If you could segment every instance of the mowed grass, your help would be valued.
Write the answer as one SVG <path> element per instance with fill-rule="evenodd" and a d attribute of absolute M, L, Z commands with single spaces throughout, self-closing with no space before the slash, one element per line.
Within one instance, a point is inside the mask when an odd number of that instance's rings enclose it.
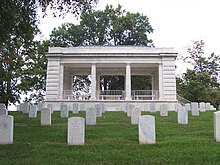
<path fill-rule="evenodd" d="M 73 146 L 67 145 L 67 118 L 61 118 L 59 112 L 52 113 L 52 126 L 40 126 L 40 112 L 38 112 L 38 117 L 34 119 L 29 118 L 28 115 L 21 112 L 10 112 L 14 117 L 14 143 L 10 145 L 0 145 L 0 165 L 8 164 L 19 165 L 42 165 L 49 164 L 53 165 L 60 164 L 89 164 L 87 165 L 124 164 L 126 165 L 131 164 L 165 164 L 220 164 L 220 143 L 214 142 L 213 121 L 213 111 L 200 113 L 200 117 L 192 117 L 189 111 L 189 125 L 177 125 L 177 112 L 169 112 L 169 117 L 160 117 L 159 112 L 154 113 L 146 112 L 142 112 L 142 115 L 152 115 L 156 117 L 156 144 L 146 145 L 138 145 L 138 125 L 130 125 L 130 119 L 124 112 L 107 112 L 101 117 L 97 119 L 97 125 L 93 126 L 86 126 L 85 131 L 85 145 L 81 146 Z M 78 116 L 85 117 L 85 111 L 78 114 L 72 114 L 70 111 L 69 116 Z"/>

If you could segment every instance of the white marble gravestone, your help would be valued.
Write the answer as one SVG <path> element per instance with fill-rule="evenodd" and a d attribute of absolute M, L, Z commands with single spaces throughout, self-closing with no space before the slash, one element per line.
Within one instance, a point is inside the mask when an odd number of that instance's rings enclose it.
<path fill-rule="evenodd" d="M 86 113 L 86 125 L 96 125 L 96 109 L 92 107 L 91 108 L 87 108 Z"/>
<path fill-rule="evenodd" d="M 216 110 L 216 108 L 212 105 L 210 105 L 210 110 Z"/>
<path fill-rule="evenodd" d="M 177 112 L 179 108 L 183 107 L 182 106 L 180 103 L 176 103 L 175 106 L 175 112 Z"/>
<path fill-rule="evenodd" d="M 66 118 L 69 117 L 69 112 L 66 104 L 61 104 L 60 107 L 60 114 L 62 118 Z"/>
<path fill-rule="evenodd" d="M 37 116 L 37 106 L 32 104 L 30 105 L 29 116 L 31 118 L 36 118 Z"/>
<path fill-rule="evenodd" d="M 197 102 L 192 102 L 191 105 L 192 112 L 191 110 L 192 116 L 199 116 L 199 112 L 198 103 Z"/>
<path fill-rule="evenodd" d="M 141 110 L 138 108 L 133 108 L 131 111 L 131 124 L 138 124 L 139 120 L 139 116 L 141 116 Z"/>
<path fill-rule="evenodd" d="M 78 114 L 79 112 L 79 104 L 75 103 L 73 104 L 72 113 Z"/>
<path fill-rule="evenodd" d="M 29 103 L 27 102 L 23 102 L 25 103 L 20 104 L 21 111 L 26 114 L 30 113 L 29 112 Z"/>
<path fill-rule="evenodd" d="M 97 104 L 95 105 L 96 113 L 96 117 L 102 117 L 102 109 L 101 104 Z"/>
<path fill-rule="evenodd" d="M 168 112 L 169 108 L 168 104 L 161 104 L 160 107 L 160 116 L 168 116 Z"/>
<path fill-rule="evenodd" d="M 53 112 L 53 104 L 47 104 L 47 109 L 48 107 L 51 111 L 52 114 Z"/>
<path fill-rule="evenodd" d="M 0 115 L 8 115 L 8 112 L 5 106 L 5 104 L 0 104 Z"/>
<path fill-rule="evenodd" d="M 220 111 L 216 112 L 214 112 L 214 137 L 216 141 L 216 142 L 220 142 Z"/>
<path fill-rule="evenodd" d="M 138 129 L 139 133 L 139 144 L 155 144 L 156 142 L 155 124 L 155 117 L 150 115 L 144 115 L 139 117 Z"/>
<path fill-rule="evenodd" d="M 81 117 L 72 117 L 68 119 L 68 127 L 67 144 L 70 145 L 84 145 L 85 137 L 85 119 Z"/>
<path fill-rule="evenodd" d="M 219 104 L 218 109 L 220 112 L 220 106 Z"/>
<path fill-rule="evenodd" d="M 39 102 L 37 106 L 37 108 L 39 111 L 44 108 L 44 103 L 43 102 Z"/>
<path fill-rule="evenodd" d="M 183 107 L 179 108 L 177 112 L 178 116 L 178 124 L 188 124 L 188 111 L 184 105 Z"/>
<path fill-rule="evenodd" d="M 205 102 L 200 102 L 199 105 L 200 112 L 205 112 L 206 110 Z"/>
<path fill-rule="evenodd" d="M 150 112 L 156 112 L 156 104 L 155 103 L 151 103 L 149 104 Z"/>
<path fill-rule="evenodd" d="M 0 144 L 12 144 L 13 142 L 13 133 L 14 121 L 14 117 L 9 115 L 0 115 Z"/>
<path fill-rule="evenodd" d="M 49 108 L 45 108 L 41 109 L 41 125 L 46 125 L 44 126 L 49 125 L 50 127 L 51 123 L 51 109 Z"/>
<path fill-rule="evenodd" d="M 208 101 L 206 104 L 205 102 L 205 106 L 206 110 L 211 110 L 211 105 Z"/>
<path fill-rule="evenodd" d="M 186 110 L 189 111 L 191 110 L 191 106 L 190 103 L 186 103 L 185 106 Z"/>
<path fill-rule="evenodd" d="M 81 111 L 85 111 L 86 109 L 85 104 L 81 103 L 80 105 L 80 109 L 79 110 Z"/>

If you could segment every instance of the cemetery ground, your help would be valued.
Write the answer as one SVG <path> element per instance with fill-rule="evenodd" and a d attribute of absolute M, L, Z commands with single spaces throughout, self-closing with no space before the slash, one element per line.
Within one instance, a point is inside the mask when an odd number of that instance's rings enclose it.
<path fill-rule="evenodd" d="M 99 165 L 112 164 L 194 164 L 220 164 L 220 143 L 214 142 L 213 123 L 213 111 L 201 112 L 200 116 L 191 116 L 191 112 L 189 112 L 189 125 L 179 125 L 177 122 L 177 112 L 169 112 L 169 117 L 161 117 L 159 113 L 142 112 L 142 115 L 152 115 L 156 117 L 156 144 L 138 144 L 138 125 L 130 125 L 130 118 L 123 112 L 105 112 L 102 117 L 97 118 L 97 125 L 89 126 L 85 126 L 85 145 L 77 146 L 67 145 L 67 122 L 68 118 L 60 118 L 60 111 L 52 114 L 52 126 L 40 126 L 40 111 L 37 118 L 29 118 L 28 115 L 21 112 L 9 112 L 9 114 L 14 116 L 14 140 L 13 144 L 7 145 L 0 145 L 0 165 L 11 164 L 21 165 L 30 164 L 34 165 L 43 164 L 95 164 Z M 85 117 L 85 111 L 78 114 L 73 114 L 69 111 L 69 116 L 78 116 Z"/>

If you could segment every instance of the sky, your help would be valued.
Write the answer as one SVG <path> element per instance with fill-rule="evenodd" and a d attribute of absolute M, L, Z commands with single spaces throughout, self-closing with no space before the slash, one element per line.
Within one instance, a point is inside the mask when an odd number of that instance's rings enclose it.
<path fill-rule="evenodd" d="M 134 13 L 138 12 L 143 14 L 147 16 L 151 25 L 154 29 L 154 32 L 149 36 L 154 42 L 155 47 L 174 47 L 174 50 L 178 53 L 184 53 L 187 46 L 192 45 L 192 41 L 203 39 L 205 43 L 205 51 L 208 55 L 215 51 L 216 54 L 220 54 L 219 44 L 220 30 L 220 24 L 219 20 L 220 12 L 219 8 L 220 4 L 220 0 L 134 0 L 100 0 L 95 10 L 100 10 L 104 9 L 107 4 L 112 4 L 115 8 L 119 4 L 127 11 L 134 12 Z M 59 27 L 62 23 L 69 22 L 75 23 L 80 20 L 77 20 L 72 14 L 68 14 L 64 19 L 60 18 L 53 19 L 51 16 L 41 19 L 41 23 L 40 28 L 42 32 L 42 38 L 47 38 L 54 27 Z"/>

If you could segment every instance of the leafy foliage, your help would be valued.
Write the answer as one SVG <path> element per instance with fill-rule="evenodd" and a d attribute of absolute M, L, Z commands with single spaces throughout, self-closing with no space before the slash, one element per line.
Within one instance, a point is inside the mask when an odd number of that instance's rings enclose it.
<path fill-rule="evenodd" d="M 178 78 L 177 81 L 177 86 L 179 94 L 187 99 L 191 101 L 195 101 L 200 102 L 202 101 L 209 102 L 216 106 L 220 104 L 220 100 L 218 96 L 220 84 L 219 85 L 220 57 L 216 55 L 213 53 L 209 56 L 205 56 L 205 54 L 203 50 L 204 48 L 204 43 L 201 39 L 201 41 L 195 41 L 193 45 L 193 46 L 188 48 L 188 56 L 184 57 L 183 58 L 184 61 L 193 65 L 193 70 L 188 69 L 186 73 L 183 74 L 182 78 Z M 212 97 L 215 96 L 217 97 Z"/>
<path fill-rule="evenodd" d="M 148 46 L 149 47 L 153 46 L 153 41 L 146 36 L 154 31 L 149 22 L 149 19 L 145 16 L 139 13 L 133 13 L 127 12 L 119 5 L 114 9 L 111 5 L 109 6 L 107 5 L 103 11 L 90 11 L 84 12 L 81 16 L 81 20 L 79 25 L 75 25 L 70 23 L 64 23 L 61 27 L 55 28 L 52 32 L 50 36 L 50 40 L 54 46 L 66 47 L 75 46 L 90 46 L 109 45 L 113 46 L 130 45 Z M 110 90 L 123 89 L 124 87 L 124 76 L 102 76 L 100 85 L 102 90 L 102 88 Z"/>

